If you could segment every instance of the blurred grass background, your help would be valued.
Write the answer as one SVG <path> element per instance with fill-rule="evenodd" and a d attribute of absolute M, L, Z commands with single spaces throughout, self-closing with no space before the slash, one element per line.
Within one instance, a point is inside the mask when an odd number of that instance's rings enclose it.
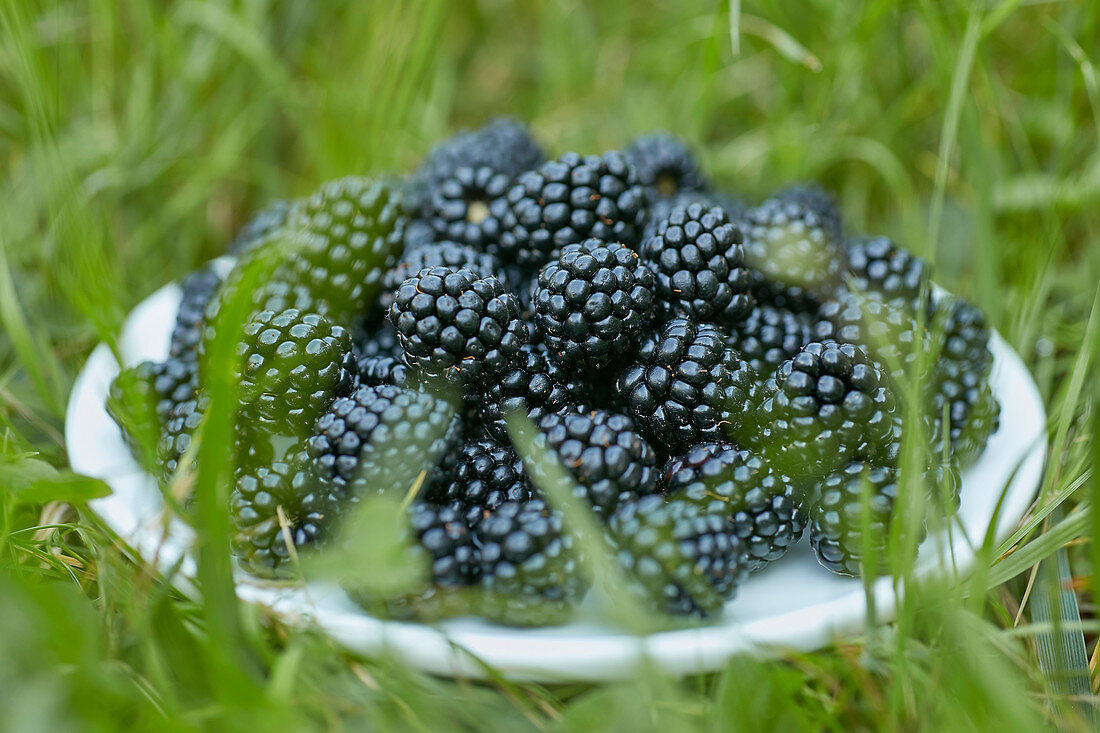
<path fill-rule="evenodd" d="M 970 730 L 1092 729 L 1096 676 L 1095 518 L 1100 339 L 1100 158 L 1099 5 L 1073 2 L 885 2 L 688 0 L 399 2 L 16 0 L 0 4 L 0 659 L 0 730 L 351 729 Z M 100 527 L 82 503 L 100 487 L 66 473 L 62 415 L 71 380 L 95 342 L 114 337 L 126 312 L 148 293 L 220 253 L 249 213 L 274 198 L 305 194 L 325 179 L 353 172 L 410 170 L 435 140 L 503 113 L 527 119 L 552 153 L 617 148 L 636 133 L 663 127 L 691 140 L 715 182 L 756 201 L 785 181 L 815 179 L 838 192 L 850 230 L 889 234 L 935 262 L 938 282 L 978 302 L 1032 368 L 1048 406 L 1051 456 L 1041 499 L 1020 532 L 987 553 L 974 577 L 957 587 L 912 587 L 893 622 L 825 650 L 768 661 L 738 658 L 723 672 L 676 682 L 644 669 L 634 681 L 604 686 L 480 684 L 431 678 L 388 660 L 353 658 L 312 633 L 286 629 L 259 608 L 192 603 L 165 585 Z"/>

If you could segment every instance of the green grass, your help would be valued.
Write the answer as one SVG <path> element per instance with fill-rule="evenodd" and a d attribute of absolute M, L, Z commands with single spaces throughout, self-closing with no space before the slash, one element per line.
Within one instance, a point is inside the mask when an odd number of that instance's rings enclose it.
<path fill-rule="evenodd" d="M 1091 2 L 849 3 L 822 0 L 752 3 L 718 0 L 517 3 L 188 1 L 152 3 L 128 0 L 30 1 L 0 4 L 0 620 L 0 730 L 347 728 L 355 729 L 982 730 L 1090 729 L 1097 675 L 1086 661 L 1097 645 L 1095 515 L 1100 339 L 1100 82 L 1097 78 L 1100 12 Z M 352 172 L 409 170 L 435 140 L 504 112 L 529 120 L 551 151 L 608 149 L 652 127 L 672 129 L 692 140 L 715 181 L 754 200 L 788 180 L 818 179 L 839 193 L 851 229 L 891 235 L 935 262 L 938 282 L 978 302 L 1032 369 L 1048 407 L 1050 459 L 1039 506 L 1007 544 L 985 549 L 975 574 L 957 586 L 912 586 L 894 621 L 821 651 L 768 661 L 738 658 L 717 674 L 672 681 L 650 671 L 618 684 L 545 686 L 441 680 L 384 659 L 357 659 L 312 633 L 286 628 L 257 608 L 237 605 L 228 587 L 224 529 L 211 513 L 203 546 L 205 601 L 198 605 L 166 586 L 102 528 L 83 503 L 103 487 L 67 473 L 62 431 L 64 405 L 72 378 L 96 341 L 113 339 L 126 312 L 148 293 L 222 251 L 245 216 L 271 198 L 303 194 L 327 178 Z M 199 490 L 221 494 L 217 455 L 205 462 Z"/>

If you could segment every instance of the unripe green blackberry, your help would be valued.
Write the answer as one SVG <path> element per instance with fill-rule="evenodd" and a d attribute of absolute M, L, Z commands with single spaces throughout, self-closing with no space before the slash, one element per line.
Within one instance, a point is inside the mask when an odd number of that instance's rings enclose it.
<path fill-rule="evenodd" d="M 535 321 L 544 338 L 548 357 L 562 368 L 574 370 L 618 356 L 625 352 L 651 316 L 654 296 L 654 277 L 632 249 L 617 243 L 606 244 L 598 239 L 588 239 L 583 242 L 564 247 L 558 257 L 541 270 L 534 295 Z"/>
<path fill-rule="evenodd" d="M 465 384 L 493 379 L 514 362 L 521 348 L 529 339 L 529 327 L 521 318 L 518 300 L 504 289 L 503 283 L 491 275 L 482 276 L 467 269 L 437 267 L 422 270 L 402 284 L 396 293 L 388 314 L 389 321 L 395 326 L 407 362 L 429 377 L 442 378 L 449 382 Z"/>
<path fill-rule="evenodd" d="M 616 557 L 628 578 L 657 610 L 671 614 L 710 617 L 721 613 L 724 603 L 733 597 L 747 570 L 743 545 L 726 517 L 690 500 L 656 495 L 643 497 L 623 503 L 609 520 L 609 535 L 616 548 Z"/>
<path fill-rule="evenodd" d="M 725 443 L 705 443 L 694 446 L 681 456 L 671 459 L 662 471 L 665 490 L 671 498 L 683 498 L 697 503 L 725 517 L 731 524 L 746 552 L 746 564 L 751 572 L 782 556 L 801 538 L 806 524 L 801 498 L 790 479 L 776 471 L 758 455 Z"/>

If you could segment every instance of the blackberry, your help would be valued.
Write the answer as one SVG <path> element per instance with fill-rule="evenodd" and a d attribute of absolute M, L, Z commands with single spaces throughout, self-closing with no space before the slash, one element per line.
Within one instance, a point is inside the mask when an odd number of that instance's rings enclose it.
<path fill-rule="evenodd" d="M 465 383 L 492 379 L 514 362 L 522 345 L 529 340 L 529 326 L 521 319 L 518 300 L 508 292 L 497 278 L 490 275 L 483 276 L 466 269 L 438 267 L 422 270 L 404 282 L 396 293 L 387 316 L 396 329 L 407 363 L 417 368 L 426 376 L 442 378 L 451 383 Z"/>
<path fill-rule="evenodd" d="M 475 537 L 481 556 L 482 587 L 485 595 L 481 611 L 490 619 L 512 625 L 539 625 L 562 620 L 581 599 L 587 586 L 581 575 L 572 536 L 564 529 L 561 514 L 551 509 L 540 498 L 522 502 L 509 501 L 483 517 L 476 526 Z"/>
<path fill-rule="evenodd" d="M 545 156 L 524 125 L 512 119 L 500 118 L 490 122 L 479 130 L 462 132 L 431 150 L 414 177 L 412 188 L 412 206 L 417 209 L 422 208 L 442 182 L 452 178 L 456 170 L 465 167 L 472 168 L 487 167 L 511 179 L 542 164 Z"/>
<path fill-rule="evenodd" d="M 527 344 L 522 347 L 514 363 L 500 374 L 498 378 L 485 386 L 485 391 L 479 405 L 481 419 L 488 432 L 499 441 L 510 442 L 506 421 L 507 415 L 514 410 L 524 414 L 536 424 L 544 414 L 562 411 L 579 404 L 586 399 L 584 386 L 579 377 L 566 371 L 547 358 L 546 348 L 541 344 Z"/>
<path fill-rule="evenodd" d="M 703 190 L 707 187 L 694 156 L 682 140 L 666 132 L 637 137 L 624 151 L 624 156 L 637 172 L 639 180 L 650 192 L 652 198 L 673 196 L 679 192 Z"/>
<path fill-rule="evenodd" d="M 213 265 L 208 265 L 187 276 L 182 283 L 182 297 L 174 328 L 171 335 L 169 353 L 171 357 L 195 359 L 203 336 L 206 310 L 220 289 L 223 280 Z"/>
<path fill-rule="evenodd" d="M 407 221 L 403 233 L 403 245 L 401 249 L 403 252 L 407 252 L 424 247 L 430 246 L 438 241 L 435 231 L 429 223 L 419 218 L 412 218 Z"/>
<path fill-rule="evenodd" d="M 512 181 L 512 177 L 487 166 L 474 167 L 464 166 L 456 169 L 451 176 L 442 180 L 431 191 L 422 215 L 432 228 L 437 239 L 452 240 L 482 250 L 490 250 L 495 248 L 501 233 L 501 222 L 506 204 L 505 197 Z"/>
<path fill-rule="evenodd" d="M 783 285 L 801 288 L 813 294 L 828 294 L 838 285 L 840 278 L 840 242 L 828 223 L 802 201 L 773 198 L 747 212 L 743 221 L 746 261 L 768 279 Z"/>
<path fill-rule="evenodd" d="M 906 309 L 910 314 L 914 313 L 923 289 L 928 286 L 929 274 L 923 259 L 910 253 L 884 236 L 850 241 L 845 251 L 847 287 L 854 292 L 868 294 L 887 301 L 896 306 Z"/>
<path fill-rule="evenodd" d="M 635 361 L 619 375 L 617 386 L 637 424 L 650 440 L 670 450 L 709 440 L 727 439 L 740 426 L 756 376 L 755 371 L 724 346 L 725 336 L 717 327 L 677 317 L 642 341 Z"/>
<path fill-rule="evenodd" d="M 773 198 L 781 202 L 794 204 L 815 214 L 831 240 L 838 243 L 842 241 L 843 231 L 840 208 L 834 196 L 816 184 L 809 183 L 790 186 L 774 194 Z"/>
<path fill-rule="evenodd" d="M 396 330 L 387 320 L 383 320 L 371 328 L 358 328 L 352 332 L 355 352 L 360 359 L 379 356 L 401 358 L 403 353 Z"/>
<path fill-rule="evenodd" d="M 161 417 L 158 413 L 162 401 L 155 384 L 164 369 L 164 364 L 147 361 L 121 371 L 111 383 L 106 404 L 108 413 L 119 427 L 132 454 L 142 466 L 151 467 L 155 465 L 156 446 L 166 417 Z"/>
<path fill-rule="evenodd" d="M 885 301 L 862 293 L 841 291 L 834 300 L 826 301 L 819 310 L 811 332 L 816 341 L 832 340 L 858 345 L 881 365 L 896 382 L 909 378 L 916 378 L 928 370 L 923 367 L 918 348 L 918 340 L 924 341 L 919 347 L 930 356 L 935 352 L 926 329 L 919 328 L 909 311 L 896 301 Z"/>
<path fill-rule="evenodd" d="M 228 248 L 228 253 L 232 255 L 241 256 L 245 255 L 260 245 L 272 234 L 283 227 L 294 215 L 296 207 L 301 206 L 299 201 L 276 200 L 251 218 L 240 230 Z"/>
<path fill-rule="evenodd" d="M 447 401 L 428 393 L 390 385 L 360 387 L 348 397 L 339 398 L 317 422 L 308 446 L 311 457 L 353 498 L 364 494 L 407 493 L 423 472 L 423 490 L 428 491 L 447 474 L 447 458 L 454 454 L 460 435 L 460 426 L 453 407 Z"/>
<path fill-rule="evenodd" d="M 416 534 L 420 546 L 427 550 L 432 559 L 431 582 L 438 586 L 467 586 L 476 583 L 480 578 L 482 569 L 480 552 L 474 541 L 474 534 L 463 513 L 461 506 L 453 505 L 441 506 L 424 502 L 413 502 L 408 511 L 411 525 Z"/>
<path fill-rule="evenodd" d="M 737 221 L 743 216 L 747 208 L 743 201 L 733 196 L 712 191 L 690 190 L 677 193 L 671 196 L 662 196 L 650 201 L 647 221 L 640 241 L 643 242 L 656 234 L 658 226 L 670 215 L 673 209 L 679 206 L 687 207 L 694 203 L 709 207 L 722 209 L 731 221 Z"/>
<path fill-rule="evenodd" d="M 794 312 L 784 308 L 758 302 L 745 320 L 731 326 L 725 342 L 727 347 L 733 350 L 759 374 L 765 375 L 770 374 L 785 360 L 794 357 L 811 339 L 811 318 L 806 314 Z"/>
<path fill-rule="evenodd" d="M 548 356 L 560 366 L 575 369 L 619 355 L 628 349 L 635 336 L 650 319 L 654 298 L 654 277 L 632 249 L 617 243 L 605 244 L 596 238 L 563 247 L 557 259 L 544 267 L 540 273 L 534 299 L 536 323 L 545 340 Z"/>
<path fill-rule="evenodd" d="M 291 309 L 279 312 L 263 311 L 253 315 L 243 328 L 236 352 L 239 360 L 239 401 L 245 419 L 273 433 L 305 434 L 336 398 L 348 395 L 355 386 L 356 368 L 350 336 L 345 329 L 316 314 Z"/>
<path fill-rule="evenodd" d="M 502 257 L 514 261 L 522 267 L 537 268 L 552 259 L 561 247 L 592 237 L 609 242 L 619 242 L 628 246 L 635 244 L 644 224 L 646 213 L 646 196 L 634 170 L 621 154 L 613 152 L 598 156 L 583 156 L 570 152 L 520 176 L 507 194 L 507 209 L 504 214 L 501 242 Z"/>
<path fill-rule="evenodd" d="M 699 204 L 692 204 L 686 207 L 677 207 L 658 225 L 656 234 L 642 245 L 641 255 L 649 262 L 655 273 L 657 297 L 671 313 L 686 315 L 695 319 L 734 322 L 743 318 L 752 307 L 749 295 L 750 271 L 745 266 L 740 229 L 730 222 L 723 209 Z"/>
<path fill-rule="evenodd" d="M 291 552 L 322 542 L 331 530 L 342 497 L 336 487 L 317 473 L 305 452 L 300 449 L 291 449 L 286 458 L 257 468 L 237 468 L 230 506 L 234 527 L 232 546 L 242 565 L 252 573 L 263 576 L 284 576 L 290 568 Z"/>
<path fill-rule="evenodd" d="M 388 311 L 393 302 L 395 293 L 405 281 L 424 269 L 436 267 L 464 268 L 482 276 L 494 276 L 503 281 L 502 269 L 498 260 L 492 255 L 481 252 L 469 246 L 449 241 L 443 241 L 405 252 L 394 267 L 383 276 L 379 299 L 383 311 Z"/>
<path fill-rule="evenodd" d="M 180 469 L 181 462 L 190 449 L 195 434 L 204 419 L 208 399 L 204 394 L 200 393 L 187 400 L 177 403 L 170 409 L 157 446 L 157 461 L 160 468 L 162 478 L 169 482 Z"/>
<path fill-rule="evenodd" d="M 700 504 L 727 518 L 744 547 L 746 554 L 745 563 L 751 572 L 782 556 L 801 538 L 807 521 L 801 507 L 801 498 L 789 479 L 775 470 L 758 455 L 726 443 L 705 443 L 691 447 L 682 457 L 672 458 L 663 469 L 663 480 L 666 492 L 673 498 L 681 497 Z"/>
<path fill-rule="evenodd" d="M 824 479 L 817 488 L 817 499 L 810 509 L 809 537 L 811 545 L 821 565 L 837 574 L 854 576 L 864 572 L 870 575 L 878 575 L 885 567 L 886 554 L 890 523 L 898 493 L 898 477 L 896 469 L 874 465 L 861 461 L 854 461 Z M 878 562 L 875 567 L 867 567 L 863 551 L 868 539 Z"/>
<path fill-rule="evenodd" d="M 823 303 L 822 298 L 803 287 L 781 283 L 768 278 L 762 273 L 756 270 L 751 270 L 751 280 L 750 293 L 756 304 L 766 305 L 787 310 L 798 315 L 814 315 Z"/>
<path fill-rule="evenodd" d="M 453 472 L 447 481 L 439 484 L 425 496 L 428 500 L 441 504 L 452 504 L 459 507 L 469 522 L 474 525 L 486 512 L 495 511 L 506 502 L 525 502 L 535 497 L 536 493 L 528 477 L 521 458 L 510 445 L 490 439 L 483 439 L 465 444 L 457 457 Z"/>
<path fill-rule="evenodd" d="M 366 312 L 375 297 L 383 274 L 391 268 L 402 244 L 404 220 L 400 213 L 400 195 L 391 183 L 352 176 L 325 183 L 305 202 L 289 225 L 297 231 L 291 238 L 293 246 L 271 278 L 273 283 L 286 283 L 307 293 L 314 299 L 314 309 L 340 323 L 350 323 L 358 314 Z M 261 289 L 257 302 L 267 300 L 265 289 Z"/>
<path fill-rule="evenodd" d="M 745 431 L 745 441 L 753 445 L 783 473 L 797 479 L 825 476 L 851 459 L 857 449 L 865 445 L 879 446 L 889 438 L 894 400 L 881 369 L 860 349 L 850 344 L 812 342 L 796 355 L 779 366 L 773 377 L 759 387 L 754 396 L 755 430 Z"/>
<path fill-rule="evenodd" d="M 587 413 L 546 414 L 538 423 L 539 432 L 536 439 L 538 445 L 555 453 L 562 466 L 568 471 L 576 482 L 576 494 L 587 501 L 598 516 L 606 518 L 623 499 L 656 492 L 658 477 L 655 454 L 651 446 L 636 430 L 633 422 L 629 417 L 600 410 L 593 410 Z M 528 461 L 527 470 L 538 485 L 543 476 L 543 465 Z"/>
<path fill-rule="evenodd" d="M 616 555 L 620 565 L 639 590 L 659 611 L 679 615 L 714 616 L 720 613 L 725 602 L 733 597 L 747 570 L 743 542 L 736 536 L 734 525 L 723 516 L 692 501 L 655 495 L 642 497 L 625 503 L 610 517 L 609 534 L 617 550 Z"/>
<path fill-rule="evenodd" d="M 992 366 L 992 356 L 989 346 L 989 332 L 981 312 L 961 298 L 945 299 L 930 306 L 930 321 L 938 332 L 942 332 L 942 345 L 933 372 L 933 385 L 930 412 L 941 419 L 946 410 L 949 425 L 948 436 L 956 453 L 964 460 L 977 455 L 983 450 L 989 437 L 998 427 L 1000 407 L 993 394 L 989 379 Z"/>
<path fill-rule="evenodd" d="M 409 368 L 401 359 L 390 356 L 369 356 L 358 359 L 359 384 L 377 386 L 388 384 L 401 387 L 414 386 L 415 380 Z"/>

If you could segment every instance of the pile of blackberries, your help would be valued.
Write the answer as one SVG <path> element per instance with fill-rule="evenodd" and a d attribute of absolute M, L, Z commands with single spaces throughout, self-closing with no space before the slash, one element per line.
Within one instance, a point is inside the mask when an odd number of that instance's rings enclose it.
<path fill-rule="evenodd" d="M 328 182 L 305 199 L 277 202 L 248 222 L 229 250 L 236 264 L 225 278 L 211 265 L 186 278 L 168 360 L 125 370 L 113 384 L 109 406 L 139 457 L 166 482 L 191 472 L 207 409 L 213 339 L 226 328 L 237 329 L 234 373 L 239 383 L 231 512 L 235 553 L 244 569 L 270 578 L 295 575 L 301 554 L 339 544 L 343 520 L 374 497 L 390 496 L 425 572 L 404 591 L 383 597 L 347 579 L 354 596 L 372 611 L 419 619 L 476 613 L 509 624 L 548 624 L 568 618 L 591 585 L 591 552 L 608 552 L 639 599 L 662 612 L 708 616 L 719 613 L 746 575 L 781 557 L 806 532 L 822 566 L 841 574 L 879 574 L 890 527 L 905 488 L 926 493 L 905 505 L 953 511 L 958 501 L 958 465 L 981 452 L 1000 412 L 990 389 L 989 333 L 979 311 L 960 299 L 931 297 L 926 263 L 887 239 L 847 237 L 835 199 L 816 186 L 790 186 L 753 208 L 713 189 L 684 143 L 664 133 L 638 138 L 623 151 L 547 159 L 522 124 L 500 119 L 442 143 L 406 181 L 350 177 Z M 569 496 L 602 530 L 596 538 L 565 521 Z M 904 428 L 915 422 L 921 431 L 917 451 L 901 451 Z M 226 322 L 227 303 L 248 303 L 246 323 Z M 548 487 L 567 476 L 566 493 Z"/>

